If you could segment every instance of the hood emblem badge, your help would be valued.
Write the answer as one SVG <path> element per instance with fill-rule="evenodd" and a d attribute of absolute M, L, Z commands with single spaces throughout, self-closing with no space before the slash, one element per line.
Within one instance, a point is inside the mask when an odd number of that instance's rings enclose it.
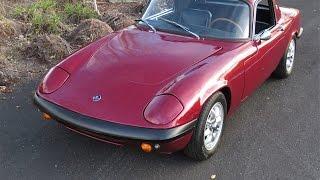
<path fill-rule="evenodd" d="M 97 95 L 92 97 L 93 102 L 99 102 L 102 98 L 102 96 L 101 95 Z"/>

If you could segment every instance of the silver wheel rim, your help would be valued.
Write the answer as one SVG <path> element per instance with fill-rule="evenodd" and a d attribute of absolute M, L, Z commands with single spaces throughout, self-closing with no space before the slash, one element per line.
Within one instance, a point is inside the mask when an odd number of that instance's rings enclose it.
<path fill-rule="evenodd" d="M 286 64 L 286 69 L 288 73 L 292 73 L 291 72 L 293 68 L 295 56 L 295 42 L 293 39 L 290 43 L 287 55 Z"/>
<path fill-rule="evenodd" d="M 223 103 L 218 102 L 214 104 L 210 111 L 206 121 L 204 132 L 204 142 L 205 148 L 209 151 L 213 150 L 215 148 L 219 141 L 220 137 L 222 133 L 223 126 L 224 120 L 224 108 L 222 104 Z"/>

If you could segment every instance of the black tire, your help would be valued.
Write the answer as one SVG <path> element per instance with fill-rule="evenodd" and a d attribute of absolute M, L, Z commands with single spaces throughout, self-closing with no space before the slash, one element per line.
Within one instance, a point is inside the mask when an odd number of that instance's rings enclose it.
<path fill-rule="evenodd" d="M 276 69 L 273 73 L 272 76 L 279 79 L 283 79 L 287 78 L 292 74 L 294 67 L 294 62 L 291 69 L 292 70 L 288 70 L 286 63 L 287 63 L 288 54 L 289 50 L 290 44 L 292 41 L 295 43 L 294 54 L 296 51 L 296 41 L 297 40 L 294 39 L 290 40 L 288 47 L 284 55 L 281 60 Z"/>
<path fill-rule="evenodd" d="M 225 122 L 227 111 L 227 102 L 225 97 L 223 93 L 219 92 L 217 92 L 209 98 L 203 107 L 195 128 L 193 134 L 193 135 L 189 143 L 185 149 L 184 152 L 186 155 L 196 160 L 201 161 L 209 159 L 216 151 L 220 143 L 222 134 L 223 134 L 223 125 L 222 128 L 222 132 L 219 138 L 217 143 L 212 150 L 208 151 L 205 147 L 204 142 L 204 131 L 207 119 L 211 109 L 217 102 L 219 102 L 223 105 L 224 111 L 224 115 L 223 122 Z"/>

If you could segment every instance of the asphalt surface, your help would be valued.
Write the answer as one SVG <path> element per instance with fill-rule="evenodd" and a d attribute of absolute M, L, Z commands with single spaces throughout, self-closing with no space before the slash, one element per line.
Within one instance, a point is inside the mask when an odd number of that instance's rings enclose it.
<path fill-rule="evenodd" d="M 219 151 L 209 160 L 204 162 L 196 162 L 187 158 L 181 153 L 170 155 L 145 154 L 131 148 L 123 148 L 110 145 L 90 139 L 69 131 L 53 121 L 47 122 L 41 120 L 40 114 L 32 104 L 32 92 L 36 85 L 36 81 L 18 86 L 13 94 L 6 95 L 7 100 L 0 101 L 0 179 L 209 179 L 212 175 L 216 175 L 218 179 L 320 179 L 320 76 L 320 0 L 281 0 L 282 4 L 301 9 L 303 14 L 303 25 L 305 29 L 303 37 L 298 44 L 295 72 L 291 77 L 285 80 L 270 79 L 250 97 L 226 123 L 225 131 Z M 0 99 L 4 96 L 0 95 Z"/>

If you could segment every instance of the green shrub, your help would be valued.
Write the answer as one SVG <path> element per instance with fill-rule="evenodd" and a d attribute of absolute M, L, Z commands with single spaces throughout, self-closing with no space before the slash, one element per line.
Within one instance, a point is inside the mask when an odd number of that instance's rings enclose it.
<path fill-rule="evenodd" d="M 32 12 L 39 10 L 46 11 L 51 11 L 56 9 L 57 5 L 55 1 L 53 0 L 38 0 L 38 1 L 30 5 L 29 10 Z"/>
<path fill-rule="evenodd" d="M 14 8 L 13 12 L 13 16 L 17 18 L 22 17 L 26 17 L 27 19 L 25 20 L 29 20 L 32 19 L 34 15 L 40 12 L 43 13 L 50 13 L 55 11 L 57 6 L 56 7 L 56 2 L 52 0 L 39 0 L 25 7 L 23 6 L 18 6 Z"/>
<path fill-rule="evenodd" d="M 16 18 L 26 22 L 30 22 L 32 25 L 33 32 L 38 34 L 47 33 L 60 33 L 60 26 L 63 20 L 68 23 L 78 23 L 82 20 L 92 18 L 98 18 L 98 15 L 93 9 L 86 6 L 81 2 L 74 4 L 66 2 L 66 3 L 54 0 L 38 0 L 33 3 L 27 6 L 19 6 L 14 9 L 12 14 Z"/>
<path fill-rule="evenodd" d="M 60 28 L 61 20 L 60 16 L 54 13 L 47 14 L 39 13 L 35 13 L 32 18 L 31 21 L 33 28 L 34 31 L 39 34 L 46 33 L 51 33 L 56 34 L 54 33 L 59 33 Z"/>
<path fill-rule="evenodd" d="M 98 14 L 92 9 L 86 6 L 81 3 L 73 4 L 69 3 L 66 3 L 64 7 L 64 12 L 66 15 L 67 20 L 74 23 L 79 23 L 81 20 L 93 18 L 97 18 L 98 16 Z"/>
<path fill-rule="evenodd" d="M 58 33 L 60 28 L 61 20 L 60 15 L 57 13 L 58 11 L 56 2 L 53 0 L 39 0 L 26 7 L 19 6 L 15 8 L 13 12 L 13 16 L 22 20 L 29 22 L 31 22 L 32 26 L 33 29 L 35 33 Z"/>
<path fill-rule="evenodd" d="M 28 11 L 26 7 L 18 6 L 14 8 L 13 13 L 12 13 L 15 18 L 22 20 L 26 20 L 29 15 L 28 16 Z"/>

